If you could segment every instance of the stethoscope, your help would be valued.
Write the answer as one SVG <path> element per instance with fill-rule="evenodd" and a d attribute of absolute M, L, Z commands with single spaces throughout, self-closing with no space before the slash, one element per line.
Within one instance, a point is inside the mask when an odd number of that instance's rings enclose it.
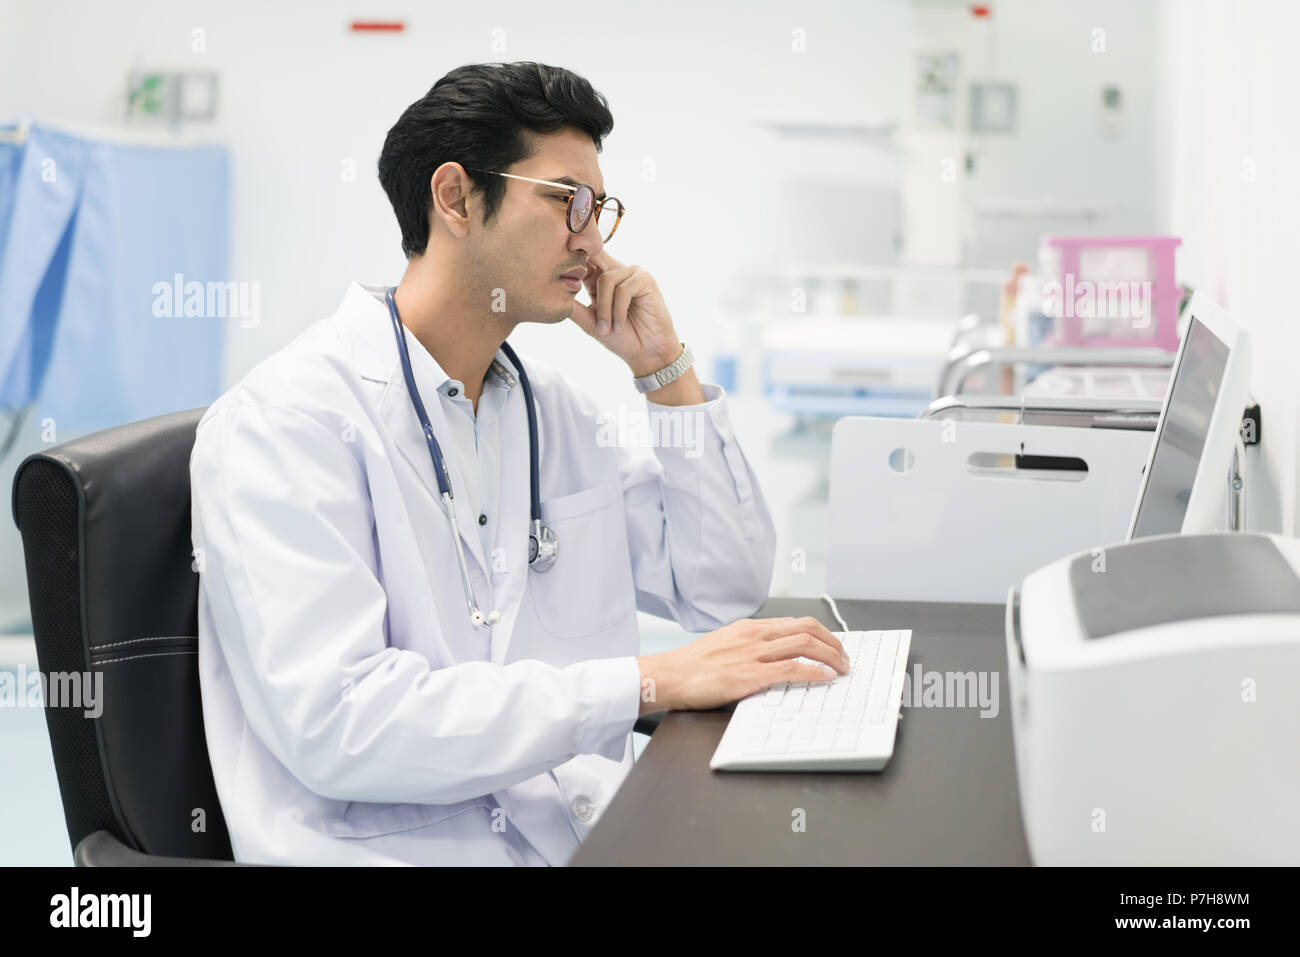
<path fill-rule="evenodd" d="M 430 424 L 414 378 L 405 339 L 404 331 L 395 302 L 394 293 L 396 287 L 388 287 L 385 297 L 392 320 L 407 389 L 424 433 L 430 453 L 439 490 L 447 509 L 461 573 L 463 588 L 471 622 L 476 627 L 495 625 L 500 619 L 500 613 L 494 610 L 485 615 L 479 610 L 469 579 L 467 563 L 456 519 L 450 480 L 441 451 Z M 558 541 L 553 530 L 541 522 L 539 487 L 539 461 L 536 416 L 530 384 L 521 362 L 509 344 L 503 341 L 501 349 L 517 370 L 525 401 L 529 431 L 531 519 L 528 560 L 531 569 L 544 573 L 554 565 L 558 554 Z"/>

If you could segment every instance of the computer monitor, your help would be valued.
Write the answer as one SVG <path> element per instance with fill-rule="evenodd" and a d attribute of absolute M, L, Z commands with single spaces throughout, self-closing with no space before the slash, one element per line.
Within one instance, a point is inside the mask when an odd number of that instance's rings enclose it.
<path fill-rule="evenodd" d="M 1187 306 L 1188 323 L 1177 354 L 1129 529 L 1129 540 L 1165 534 L 1213 532 L 1222 505 L 1230 465 L 1248 395 L 1250 353 L 1248 336 L 1223 309 L 1198 292 Z"/>

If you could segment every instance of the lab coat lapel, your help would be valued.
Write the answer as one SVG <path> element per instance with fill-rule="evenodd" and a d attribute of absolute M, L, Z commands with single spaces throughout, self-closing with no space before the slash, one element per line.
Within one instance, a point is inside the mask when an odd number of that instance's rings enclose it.
<path fill-rule="evenodd" d="M 383 418 L 396 437 L 400 454 L 414 467 L 430 495 L 437 501 L 439 508 L 444 508 L 427 442 L 410 399 L 399 363 L 397 377 L 391 381 Z M 467 489 L 454 444 L 437 393 L 427 398 L 421 394 L 429 421 L 442 453 L 448 472 L 456 508 L 456 523 L 466 552 L 486 574 L 488 568 L 482 550 L 482 545 L 477 528 L 477 516 L 473 514 Z"/>
<path fill-rule="evenodd" d="M 380 402 L 380 415 L 396 440 L 400 453 L 414 469 L 439 509 L 444 509 L 427 443 L 408 393 L 388 307 L 355 281 L 350 286 L 335 317 L 353 342 L 358 370 L 361 377 L 389 385 Z M 421 398 L 447 467 L 457 510 L 457 525 L 467 556 L 473 559 L 484 572 L 488 571 L 466 485 L 439 397 L 434 390 L 421 387 Z M 421 382 L 416 351 L 424 347 L 404 328 L 418 386 Z M 368 287 L 379 291 L 382 287 Z"/>

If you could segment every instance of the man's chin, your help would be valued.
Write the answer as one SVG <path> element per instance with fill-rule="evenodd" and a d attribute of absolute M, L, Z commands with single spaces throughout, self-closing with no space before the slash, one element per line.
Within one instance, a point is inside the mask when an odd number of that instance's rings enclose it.
<path fill-rule="evenodd" d="M 570 318 L 577 305 L 575 298 L 571 293 L 567 304 L 558 308 L 544 309 L 530 309 L 526 311 L 527 317 L 518 321 L 522 322 L 529 322 L 545 324 L 557 324 Z"/>

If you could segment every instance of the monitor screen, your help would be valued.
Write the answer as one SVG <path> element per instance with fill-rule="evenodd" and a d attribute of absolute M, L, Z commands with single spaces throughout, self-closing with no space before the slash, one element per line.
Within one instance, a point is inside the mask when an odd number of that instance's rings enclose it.
<path fill-rule="evenodd" d="M 1155 449 L 1134 525 L 1133 539 L 1180 532 L 1229 356 L 1229 347 L 1193 315 L 1189 323 L 1181 360 L 1173 375 L 1168 403 L 1157 432 Z"/>

